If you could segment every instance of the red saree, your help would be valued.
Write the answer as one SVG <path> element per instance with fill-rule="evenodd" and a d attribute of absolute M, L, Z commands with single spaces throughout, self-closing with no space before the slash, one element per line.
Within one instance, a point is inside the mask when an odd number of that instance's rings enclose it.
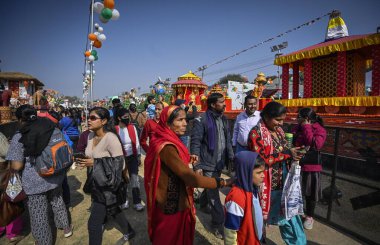
<path fill-rule="evenodd" d="M 175 214 L 169 215 L 164 214 L 160 208 L 156 206 L 156 193 L 161 170 L 161 164 L 160 153 L 164 146 L 169 144 L 175 146 L 181 159 L 186 166 L 190 161 L 190 156 L 188 150 L 178 137 L 166 124 L 172 112 L 179 107 L 175 106 L 170 106 L 164 108 L 161 114 L 159 123 L 150 143 L 144 165 L 144 182 L 147 198 L 148 231 L 150 239 L 153 244 L 169 244 L 188 245 L 193 244 L 195 229 L 195 210 L 193 200 L 193 189 L 189 187 L 186 188 L 189 202 L 191 207 L 183 211 L 180 211 Z"/>

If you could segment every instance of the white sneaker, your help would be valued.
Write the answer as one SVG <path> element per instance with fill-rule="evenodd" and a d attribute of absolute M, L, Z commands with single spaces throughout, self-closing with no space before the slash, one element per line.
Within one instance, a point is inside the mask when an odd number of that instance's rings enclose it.
<path fill-rule="evenodd" d="M 126 200 L 126 202 L 124 204 L 120 205 L 120 209 L 124 210 L 122 209 L 128 209 L 129 207 L 129 200 Z"/>
<path fill-rule="evenodd" d="M 144 210 L 144 205 L 140 203 L 134 205 L 134 209 L 137 211 L 141 211 Z"/>
<path fill-rule="evenodd" d="M 306 217 L 305 221 L 304 221 L 303 225 L 306 230 L 312 230 L 314 221 L 312 217 Z"/>

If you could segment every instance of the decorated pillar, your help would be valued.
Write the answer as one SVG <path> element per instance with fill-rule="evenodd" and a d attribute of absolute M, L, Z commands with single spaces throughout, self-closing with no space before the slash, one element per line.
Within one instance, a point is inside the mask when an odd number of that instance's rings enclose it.
<path fill-rule="evenodd" d="M 336 94 L 338 97 L 342 97 L 346 96 L 347 75 L 347 65 L 346 67 L 347 60 L 346 51 L 342 51 L 344 52 L 338 52 L 337 61 L 337 77 Z"/>
<path fill-rule="evenodd" d="M 282 99 L 288 99 L 289 97 L 289 64 L 283 64 L 282 67 Z"/>
<path fill-rule="evenodd" d="M 304 89 L 303 98 L 311 98 L 312 96 L 312 60 L 310 59 L 305 59 L 304 62 Z"/>
<path fill-rule="evenodd" d="M 299 98 L 299 63 L 297 62 L 295 63 L 293 63 L 293 96 L 292 99 Z"/>
<path fill-rule="evenodd" d="M 372 47 L 372 60 L 373 58 L 372 65 L 372 91 L 371 95 L 374 96 L 379 96 L 380 94 L 380 45 L 377 45 Z"/>

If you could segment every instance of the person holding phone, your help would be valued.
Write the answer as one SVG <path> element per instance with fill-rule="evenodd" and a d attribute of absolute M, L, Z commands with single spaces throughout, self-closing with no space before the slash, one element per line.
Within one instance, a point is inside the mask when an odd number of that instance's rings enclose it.
<path fill-rule="evenodd" d="M 91 209 L 91 213 L 88 222 L 89 244 L 94 245 L 102 245 L 103 226 L 107 216 L 113 217 L 123 231 L 123 240 L 128 241 L 134 237 L 135 233 L 119 206 L 125 202 L 125 186 L 122 173 L 125 166 L 125 161 L 122 146 L 112 122 L 109 112 L 106 108 L 100 107 L 95 107 L 91 109 L 89 119 L 89 128 L 92 132 L 89 134 L 87 146 L 85 152 L 86 158 L 76 158 L 81 167 L 93 167 L 91 195 L 92 202 Z M 103 166 L 113 169 L 101 175 L 95 173 L 102 173 Z M 108 177 L 105 183 L 103 175 L 113 175 Z"/>
<path fill-rule="evenodd" d="M 320 174 L 322 170 L 322 166 L 320 149 L 322 148 L 326 140 L 326 130 L 325 130 L 322 118 L 316 114 L 312 108 L 301 108 L 297 116 L 298 125 L 293 128 L 292 132 L 294 135 L 294 142 L 295 146 L 304 146 L 309 149 L 304 157 L 301 159 L 300 164 L 302 168 L 302 183 L 303 193 L 305 196 L 306 205 L 305 214 L 306 216 L 303 224 L 305 229 L 312 230 L 314 221 L 313 218 L 316 204 L 322 196 L 321 189 L 321 179 Z"/>
<path fill-rule="evenodd" d="M 285 218 L 281 209 L 281 199 L 284 185 L 290 165 L 292 160 L 299 161 L 303 155 L 299 151 L 302 147 L 289 148 L 282 126 L 286 115 L 286 108 L 278 102 L 269 102 L 260 113 L 261 119 L 256 126 L 251 129 L 248 138 L 248 147 L 251 151 L 259 153 L 259 155 L 256 161 L 263 161 L 265 164 L 265 176 L 260 197 L 261 206 L 263 211 L 263 217 L 265 222 L 270 225 L 278 225 L 282 238 L 286 244 L 299 245 L 306 245 L 306 237 L 303 228 L 300 216 L 295 216 L 289 220 Z"/>

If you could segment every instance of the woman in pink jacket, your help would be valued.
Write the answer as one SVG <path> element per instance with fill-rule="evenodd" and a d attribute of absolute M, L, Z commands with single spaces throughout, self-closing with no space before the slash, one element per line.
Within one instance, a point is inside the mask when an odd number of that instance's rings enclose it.
<path fill-rule="evenodd" d="M 321 196 L 321 188 L 320 173 L 322 169 L 321 155 L 320 151 L 324 144 L 326 139 L 326 130 L 325 130 L 322 118 L 315 113 L 311 108 L 303 108 L 299 111 L 297 119 L 299 124 L 291 131 L 295 135 L 294 140 L 295 146 L 304 146 L 309 149 L 305 156 L 301 159 L 300 163 L 302 167 L 302 177 L 303 193 L 305 197 L 306 204 L 306 208 L 305 212 L 306 216 L 304 223 L 304 228 L 308 230 L 312 229 L 314 220 L 313 219 L 315 206 Z"/>

